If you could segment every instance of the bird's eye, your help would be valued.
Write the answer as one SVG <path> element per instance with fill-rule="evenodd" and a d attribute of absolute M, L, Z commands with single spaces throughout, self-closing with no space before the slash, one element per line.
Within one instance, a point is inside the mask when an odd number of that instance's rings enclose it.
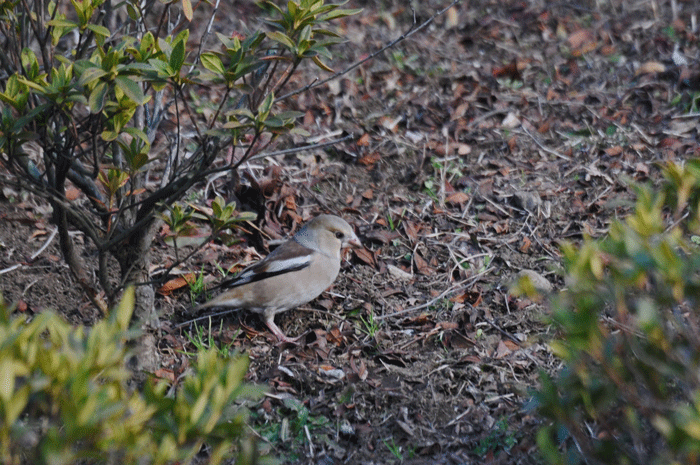
<path fill-rule="evenodd" d="M 336 232 L 335 233 L 335 237 L 339 239 L 343 239 L 344 237 L 344 233 L 343 233 L 339 231 L 338 231 Z"/>

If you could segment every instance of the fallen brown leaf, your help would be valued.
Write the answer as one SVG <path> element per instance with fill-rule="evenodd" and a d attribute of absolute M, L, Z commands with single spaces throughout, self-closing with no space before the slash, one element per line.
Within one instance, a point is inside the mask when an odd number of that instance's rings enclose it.
<path fill-rule="evenodd" d="M 358 259 L 367 264 L 374 267 L 376 266 L 376 261 L 374 256 L 370 250 L 363 248 L 358 249 L 353 249 L 353 252 Z"/>
<path fill-rule="evenodd" d="M 666 70 L 665 64 L 658 62 L 652 61 L 650 62 L 645 62 L 636 70 L 635 75 L 647 74 L 662 73 Z"/>
<path fill-rule="evenodd" d="M 188 285 L 188 283 L 193 282 L 197 279 L 194 273 L 189 273 L 189 274 L 175 278 L 167 282 L 156 291 L 162 295 L 170 295 L 174 291 Z"/>
<path fill-rule="evenodd" d="M 373 152 L 369 154 L 364 156 L 363 156 L 358 159 L 358 163 L 359 163 L 363 165 L 368 166 L 372 165 L 379 161 L 381 157 L 379 153 L 380 152 Z"/>
<path fill-rule="evenodd" d="M 365 133 L 357 140 L 356 144 L 359 146 L 364 147 L 369 146 L 370 138 L 369 134 Z"/>
<path fill-rule="evenodd" d="M 396 231 L 390 231 L 385 229 L 379 230 L 371 231 L 365 234 L 366 238 L 380 242 L 384 244 L 388 244 L 393 240 L 400 237 L 400 233 Z M 378 218 L 377 223 L 381 222 Z"/>
<path fill-rule="evenodd" d="M 458 329 L 459 325 L 455 322 L 447 321 L 443 321 L 445 322 L 438 322 L 435 327 L 436 329 L 447 330 L 454 330 Z"/>
<path fill-rule="evenodd" d="M 521 244 L 519 248 L 520 252 L 524 253 L 528 253 L 529 250 L 532 243 L 528 236 L 524 236 L 522 240 Z"/>
<path fill-rule="evenodd" d="M 458 205 L 461 207 L 469 201 L 469 197 L 466 193 L 462 192 L 456 192 L 448 196 L 445 200 L 447 204 Z"/>
<path fill-rule="evenodd" d="M 604 150 L 607 155 L 612 156 L 618 156 L 623 153 L 623 148 L 620 146 L 614 146 L 616 147 L 611 147 Z"/>
<path fill-rule="evenodd" d="M 417 272 L 427 276 L 435 274 L 435 270 L 429 266 L 427 262 L 417 253 L 413 255 L 413 259 L 416 267 Z"/>
<path fill-rule="evenodd" d="M 404 220 L 402 223 L 404 231 L 413 244 L 417 241 L 420 229 L 418 225 L 414 222 L 409 220 Z"/>
<path fill-rule="evenodd" d="M 499 343 L 497 348 L 493 356 L 497 359 L 500 359 L 512 353 L 512 350 L 507 346 L 503 340 L 502 339 Z"/>

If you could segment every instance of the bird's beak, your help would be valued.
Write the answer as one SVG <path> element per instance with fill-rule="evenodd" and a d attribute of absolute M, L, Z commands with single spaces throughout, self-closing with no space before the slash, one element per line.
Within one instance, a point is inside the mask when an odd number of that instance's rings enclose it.
<path fill-rule="evenodd" d="M 348 241 L 348 245 L 352 246 L 353 247 L 361 248 L 362 246 L 362 245 L 359 239 L 355 236 Z"/>

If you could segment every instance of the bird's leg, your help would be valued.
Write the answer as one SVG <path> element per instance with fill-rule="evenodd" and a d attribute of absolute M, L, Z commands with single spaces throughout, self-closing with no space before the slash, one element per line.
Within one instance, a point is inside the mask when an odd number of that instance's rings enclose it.
<path fill-rule="evenodd" d="M 275 323 L 274 320 L 274 314 L 265 314 L 263 317 L 265 323 L 273 334 L 282 342 L 296 344 L 301 337 L 291 338 L 285 335 Z"/>

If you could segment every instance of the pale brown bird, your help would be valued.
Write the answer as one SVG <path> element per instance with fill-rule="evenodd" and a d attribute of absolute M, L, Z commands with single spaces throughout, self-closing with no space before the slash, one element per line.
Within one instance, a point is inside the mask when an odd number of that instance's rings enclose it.
<path fill-rule="evenodd" d="M 341 266 L 341 250 L 348 246 L 361 247 L 361 243 L 350 225 L 340 217 L 329 215 L 321 215 L 306 223 L 295 235 L 277 248 L 264 259 L 248 267 L 235 277 L 221 283 L 219 287 L 226 290 L 211 300 L 199 306 L 198 309 L 217 307 L 244 309 L 259 313 L 268 327 L 280 341 L 293 342 L 297 339 L 287 337 L 274 322 L 274 316 L 279 313 L 309 302 L 317 297 L 335 281 Z"/>

